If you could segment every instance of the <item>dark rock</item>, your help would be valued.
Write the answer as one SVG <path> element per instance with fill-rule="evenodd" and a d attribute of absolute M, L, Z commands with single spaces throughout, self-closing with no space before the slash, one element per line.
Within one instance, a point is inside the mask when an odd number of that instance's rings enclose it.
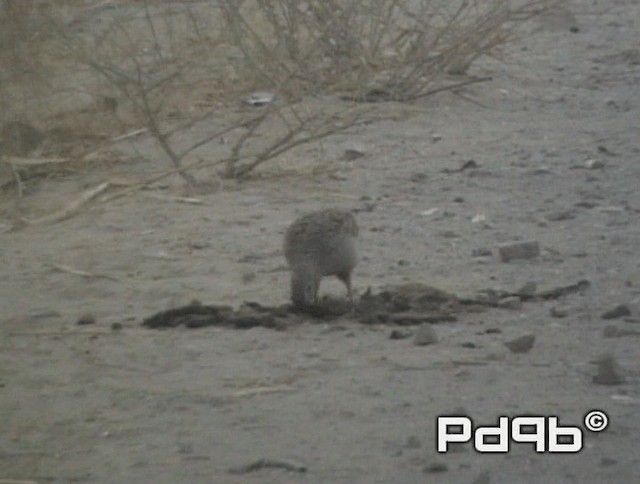
<path fill-rule="evenodd" d="M 123 327 L 122 323 L 116 322 L 115 322 L 111 324 L 111 329 L 115 331 L 118 331 L 123 329 Z"/>
<path fill-rule="evenodd" d="M 618 463 L 619 462 L 615 459 L 606 457 L 603 457 L 600 462 L 599 465 L 603 467 L 609 467 Z"/>
<path fill-rule="evenodd" d="M 535 335 L 531 334 L 527 334 L 504 343 L 504 344 L 511 352 L 516 353 L 525 353 L 529 351 L 533 348 L 535 340 Z"/>
<path fill-rule="evenodd" d="M 567 317 L 569 313 L 567 309 L 562 307 L 555 306 L 550 309 L 550 315 L 555 318 L 563 318 Z"/>
<path fill-rule="evenodd" d="M 516 291 L 516 294 L 520 296 L 534 296 L 537 291 L 537 286 L 536 282 L 532 281 L 528 281 L 520 288 Z"/>
<path fill-rule="evenodd" d="M 574 219 L 576 216 L 576 210 L 568 209 L 549 214 L 545 217 L 549 221 L 561 221 Z"/>
<path fill-rule="evenodd" d="M 498 302 L 498 307 L 506 309 L 518 310 L 522 308 L 522 302 L 519 296 L 510 296 L 502 299 Z"/>
<path fill-rule="evenodd" d="M 437 335 L 435 331 L 431 325 L 427 323 L 420 325 L 415 335 L 413 343 L 417 346 L 424 346 L 437 343 L 438 341 Z"/>
<path fill-rule="evenodd" d="M 485 257 L 492 256 L 493 253 L 491 249 L 487 248 L 476 248 L 478 249 L 473 249 L 472 254 L 473 257 Z"/>
<path fill-rule="evenodd" d="M 595 384 L 612 386 L 620 384 L 624 381 L 621 375 L 619 364 L 613 355 L 607 353 L 595 361 L 597 368 L 597 372 L 592 380 Z"/>
<path fill-rule="evenodd" d="M 491 478 L 490 480 L 490 475 L 489 471 L 483 471 L 473 480 L 471 484 L 490 484 Z"/>
<path fill-rule="evenodd" d="M 613 325 L 607 325 L 603 330 L 603 337 L 608 338 L 618 337 L 635 336 L 640 335 L 640 331 L 632 329 L 619 328 Z"/>
<path fill-rule="evenodd" d="M 426 473 L 439 473 L 446 472 L 448 471 L 448 467 L 445 463 L 441 462 L 434 462 L 432 463 L 427 465 L 423 467 L 423 472 Z"/>
<path fill-rule="evenodd" d="M 60 313 L 54 310 L 42 309 L 37 309 L 39 310 L 34 310 L 29 313 L 29 319 L 38 319 L 57 318 L 61 316 Z"/>
<path fill-rule="evenodd" d="M 617 319 L 623 317 L 630 316 L 631 312 L 628 306 L 623 304 L 618 306 L 602 314 L 601 318 L 606 320 L 613 319 Z"/>
<path fill-rule="evenodd" d="M 524 241 L 526 242 L 521 242 L 502 244 L 498 247 L 500 258 L 503 262 L 508 262 L 519 259 L 532 259 L 536 257 L 540 254 L 540 249 L 538 241 Z"/>
<path fill-rule="evenodd" d="M 403 331 L 398 329 L 394 329 L 390 332 L 389 339 L 396 340 L 405 339 L 411 336 L 412 333 L 407 331 Z"/>
<path fill-rule="evenodd" d="M 91 325 L 96 323 L 96 319 L 94 315 L 90 313 L 84 313 L 77 321 L 77 325 Z"/>
<path fill-rule="evenodd" d="M 417 436 L 413 435 L 409 436 L 406 443 L 406 447 L 410 449 L 418 449 L 422 447 L 422 444 L 420 440 Z"/>

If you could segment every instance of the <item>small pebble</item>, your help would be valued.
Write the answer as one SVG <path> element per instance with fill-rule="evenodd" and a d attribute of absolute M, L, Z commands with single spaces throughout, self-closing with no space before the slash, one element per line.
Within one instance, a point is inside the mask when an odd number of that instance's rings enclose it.
<path fill-rule="evenodd" d="M 619 462 L 615 459 L 606 457 L 603 457 L 600 462 L 599 465 L 603 467 L 608 467 L 616 464 Z"/>
<path fill-rule="evenodd" d="M 356 147 L 349 147 L 351 148 L 346 148 L 344 151 L 344 159 L 348 161 L 352 161 L 361 158 L 365 156 L 365 152 L 363 149 Z"/>
<path fill-rule="evenodd" d="M 606 354 L 594 362 L 597 366 L 597 373 L 592 380 L 595 384 L 612 386 L 620 384 L 624 381 L 620 373 L 620 368 L 618 363 L 614 356 L 610 354 Z"/>
<path fill-rule="evenodd" d="M 414 345 L 419 346 L 424 346 L 437 343 L 438 341 L 437 335 L 435 331 L 431 325 L 427 323 L 423 323 L 418 329 L 415 336 L 413 341 Z"/>
<path fill-rule="evenodd" d="M 535 335 L 531 334 L 528 334 L 504 343 L 504 344 L 511 352 L 516 353 L 525 353 L 529 351 L 533 348 L 535 340 Z"/>
<path fill-rule="evenodd" d="M 269 104 L 273 102 L 275 98 L 275 93 L 266 91 L 258 91 L 251 94 L 244 99 L 246 103 L 252 106 L 258 107 L 263 106 Z"/>
<path fill-rule="evenodd" d="M 389 335 L 389 339 L 396 340 L 405 339 L 412 335 L 410 334 L 412 333 L 402 331 L 402 330 L 397 329 L 393 329 L 390 333 Z"/>
<path fill-rule="evenodd" d="M 623 304 L 624 305 L 619 305 L 612 309 L 602 314 L 601 318 L 606 320 L 613 319 L 617 319 L 623 317 L 630 316 L 631 314 L 629 307 Z"/>
<path fill-rule="evenodd" d="M 532 281 L 527 281 L 522 287 L 518 289 L 517 294 L 525 296 L 534 296 L 537 291 L 537 286 L 536 282 Z"/>
<path fill-rule="evenodd" d="M 547 221 L 562 221 L 574 219 L 576 216 L 576 210 L 568 209 L 560 211 L 551 213 L 546 216 Z"/>
<path fill-rule="evenodd" d="M 423 467 L 423 472 L 426 473 L 440 473 L 448 471 L 448 467 L 445 463 L 441 462 L 434 462 Z"/>
<path fill-rule="evenodd" d="M 482 471 L 472 482 L 472 484 L 490 484 L 491 478 L 490 480 L 490 475 L 489 471 Z"/>
<path fill-rule="evenodd" d="M 91 325 L 96 323 L 96 319 L 94 315 L 90 313 L 84 313 L 77 321 L 77 325 Z"/>
<path fill-rule="evenodd" d="M 635 336 L 640 335 L 640 331 L 632 329 L 619 328 L 613 325 L 607 325 L 603 330 L 603 337 L 607 338 L 618 337 Z"/>
<path fill-rule="evenodd" d="M 506 309 L 518 310 L 522 308 L 522 302 L 519 296 L 510 296 L 501 299 L 498 303 L 498 307 Z"/>
<path fill-rule="evenodd" d="M 563 318 L 567 317 L 569 313 L 567 309 L 562 307 L 555 306 L 550 309 L 550 315 L 555 318 Z"/>
<path fill-rule="evenodd" d="M 600 169 L 604 168 L 605 164 L 601 160 L 597 160 L 591 159 L 585 162 L 585 165 L 587 169 L 593 170 Z"/>
<path fill-rule="evenodd" d="M 518 259 L 532 259 L 536 257 L 540 254 L 540 247 L 538 241 L 524 241 L 526 242 L 521 242 L 502 244 L 498 247 L 500 258 L 503 262 L 509 262 Z"/>
<path fill-rule="evenodd" d="M 111 324 L 111 329 L 115 331 L 118 331 L 123 329 L 123 327 L 122 323 L 118 322 L 115 322 Z"/>
<path fill-rule="evenodd" d="M 418 449 L 422 447 L 422 444 L 420 440 L 417 436 L 413 435 L 407 438 L 406 447 L 412 449 Z"/>
<path fill-rule="evenodd" d="M 487 248 L 476 248 L 478 249 L 473 249 L 472 254 L 473 257 L 487 257 L 492 256 L 493 253 L 491 249 Z"/>
<path fill-rule="evenodd" d="M 255 272 L 246 272 L 242 274 L 242 280 L 243 284 L 247 284 L 255 280 L 256 276 Z"/>
<path fill-rule="evenodd" d="M 33 311 L 29 313 L 29 317 L 32 319 L 38 319 L 57 318 L 61 316 L 60 313 L 54 310 L 43 309 L 39 309 Z"/>

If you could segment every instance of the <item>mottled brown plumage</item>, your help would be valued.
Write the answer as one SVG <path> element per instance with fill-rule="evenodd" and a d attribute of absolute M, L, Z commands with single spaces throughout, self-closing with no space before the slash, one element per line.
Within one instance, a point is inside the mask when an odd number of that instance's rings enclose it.
<path fill-rule="evenodd" d="M 357 263 L 356 238 L 358 234 L 358 227 L 354 215 L 347 211 L 335 209 L 325 209 L 305 215 L 298 219 L 287 229 L 284 240 L 284 255 L 291 269 L 291 299 L 296 306 L 303 307 L 316 303 L 320 281 L 325 276 L 335 275 L 346 285 L 350 302 L 353 306 L 353 299 L 351 283 L 351 274 Z"/>

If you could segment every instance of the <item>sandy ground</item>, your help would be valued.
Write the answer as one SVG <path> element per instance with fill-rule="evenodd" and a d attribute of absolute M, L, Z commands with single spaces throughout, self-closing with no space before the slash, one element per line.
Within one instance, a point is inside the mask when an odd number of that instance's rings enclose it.
<path fill-rule="evenodd" d="M 105 204 L 95 204 L 69 220 L 54 224 L 29 226 L 0 234 L 0 478 L 48 483 L 305 482 L 629 483 L 640 479 L 640 268 L 638 254 L 640 239 L 640 123 L 638 26 L 640 6 L 636 1 L 571 0 L 565 9 L 539 20 L 539 34 L 512 45 L 502 62 L 484 60 L 477 67 L 495 80 L 463 89 L 465 99 L 446 92 L 413 105 L 409 119 L 377 122 L 323 142 L 323 148 L 307 152 L 337 167 L 330 175 L 275 177 L 198 195 L 203 204 L 191 205 L 153 198 L 141 191 Z M 300 213 L 328 206 L 356 209 L 361 231 L 361 261 L 353 277 L 357 292 L 403 282 L 424 282 L 463 296 L 491 288 L 515 291 L 529 281 L 544 289 L 589 280 L 589 290 L 554 300 L 524 303 L 520 309 L 492 309 L 433 326 L 440 340 L 433 346 L 415 346 L 412 338 L 390 339 L 393 327 L 361 325 L 347 318 L 329 323 L 308 320 L 283 332 L 260 328 L 243 331 L 219 328 L 152 330 L 140 326 L 145 316 L 192 300 L 239 305 L 245 300 L 277 305 L 287 300 L 288 276 L 280 248 L 284 228 Z M 484 455 L 465 444 L 444 455 L 435 450 L 437 415 L 466 414 L 478 425 L 494 425 L 500 415 L 558 416 L 562 425 L 582 425 L 585 414 L 594 408 L 607 412 L 610 424 L 601 434 L 584 430 L 583 450 L 575 455 L 536 453 L 530 444 L 513 444 L 508 454 Z M 17 209 L 43 211 L 103 179 L 105 172 L 42 182 L 37 191 L 19 201 L 4 199 L 4 223 Z M 498 258 L 498 244 L 533 239 L 542 247 L 538 258 L 504 263 Z M 607 352 L 615 357 L 623 383 L 616 385 L 594 384 L 595 360 Z M 503 343 L 526 334 L 536 335 L 534 347 L 526 353 L 511 353 Z M 261 459 L 289 460 L 293 468 L 241 469 Z M 365 157 L 343 162 L 341 152 L 353 143 L 363 147 Z M 55 263 L 107 277 L 87 278 L 51 268 Z M 623 303 L 632 314 L 607 321 L 601 315 Z M 344 290 L 337 281 L 325 281 L 321 292 L 342 295 Z M 84 312 L 96 316 L 94 325 L 76 325 Z M 471 159 L 478 167 L 454 172 Z"/>

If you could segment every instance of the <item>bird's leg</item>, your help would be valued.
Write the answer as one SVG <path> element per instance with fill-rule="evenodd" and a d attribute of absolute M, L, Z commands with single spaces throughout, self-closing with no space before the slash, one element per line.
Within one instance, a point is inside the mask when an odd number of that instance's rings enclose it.
<path fill-rule="evenodd" d="M 339 279 L 344 283 L 347 289 L 348 297 L 352 314 L 356 313 L 355 312 L 355 307 L 352 289 L 351 278 L 351 272 L 346 272 L 348 273 L 343 273 L 338 275 Z"/>

